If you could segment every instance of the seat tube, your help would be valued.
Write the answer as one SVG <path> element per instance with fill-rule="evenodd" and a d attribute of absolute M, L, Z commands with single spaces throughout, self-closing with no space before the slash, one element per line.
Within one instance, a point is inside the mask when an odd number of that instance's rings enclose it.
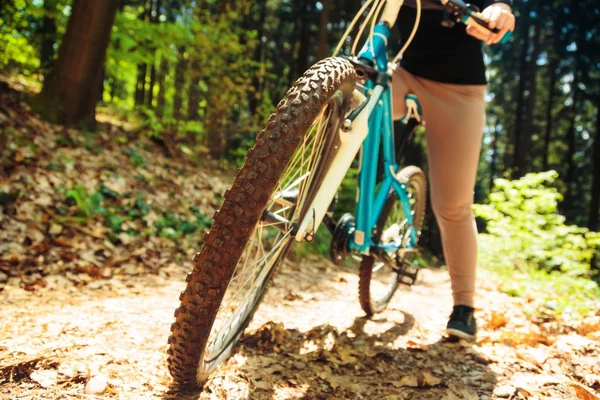
<path fill-rule="evenodd" d="M 362 155 L 360 162 L 360 169 L 358 183 L 358 199 L 356 217 L 356 225 L 351 246 L 355 250 L 364 253 L 370 248 L 371 242 L 371 219 L 377 175 L 378 159 L 380 145 L 384 102 L 381 99 L 373 111 L 369 123 L 369 134 L 363 143 Z"/>
<path fill-rule="evenodd" d="M 384 166 L 385 170 L 383 175 L 387 176 L 396 172 L 397 168 L 396 161 L 394 137 L 394 130 L 392 112 L 392 105 L 391 90 L 386 90 L 382 96 L 383 104 L 382 129 L 381 133 L 383 143 L 382 143 Z M 393 165 L 393 172 L 388 168 Z"/>

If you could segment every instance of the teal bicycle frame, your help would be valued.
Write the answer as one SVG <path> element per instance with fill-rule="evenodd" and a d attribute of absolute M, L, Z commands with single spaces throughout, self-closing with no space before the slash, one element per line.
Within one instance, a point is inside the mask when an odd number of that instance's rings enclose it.
<path fill-rule="evenodd" d="M 389 87 L 383 94 L 379 103 L 373 112 L 369 121 L 369 133 L 363 144 L 360 163 L 360 170 L 358 184 L 358 200 L 356 210 L 356 228 L 349 244 L 351 249 L 365 254 L 372 248 L 378 248 L 387 252 L 397 250 L 397 246 L 391 245 L 381 246 L 371 241 L 371 230 L 375 226 L 384 206 L 391 188 L 393 188 L 400 199 L 407 222 L 410 227 L 410 241 L 409 248 L 415 247 L 417 240 L 417 232 L 413 224 L 408 194 L 405 184 L 397 180 L 396 175 L 400 166 L 396 163 L 392 117 L 391 91 Z M 376 189 L 379 152 L 382 145 L 384 177 L 378 189 Z"/>
<path fill-rule="evenodd" d="M 399 170 L 395 152 L 392 104 L 391 73 L 388 69 L 388 58 L 385 44 L 378 46 L 374 46 L 376 52 L 374 58 L 369 57 L 371 51 L 368 47 L 360 53 L 363 58 L 370 58 L 380 71 L 386 71 L 387 78 L 386 82 L 375 82 L 368 80 L 365 85 L 366 94 L 372 91 L 376 84 L 385 85 L 381 97 L 371 115 L 369 121 L 369 130 L 361 151 L 358 187 L 358 198 L 356 210 L 356 224 L 354 233 L 350 238 L 349 245 L 350 249 L 367 255 L 371 249 L 382 250 L 386 252 L 392 252 L 398 250 L 398 246 L 393 244 L 383 245 L 372 242 L 372 230 L 376 225 L 392 187 L 401 202 L 410 231 L 410 242 L 404 246 L 411 249 L 416 246 L 418 233 L 413 223 L 408 193 L 405 184 L 397 179 L 396 175 Z M 384 178 L 377 189 L 377 174 L 380 148 L 382 148 Z M 416 97 L 410 94 L 406 96 L 416 102 Z M 417 103 L 419 115 L 421 110 Z"/>

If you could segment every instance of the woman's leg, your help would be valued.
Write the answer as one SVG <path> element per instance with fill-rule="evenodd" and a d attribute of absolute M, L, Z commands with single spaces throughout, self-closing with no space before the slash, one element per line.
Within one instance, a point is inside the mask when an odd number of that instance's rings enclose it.
<path fill-rule="evenodd" d="M 429 165 L 430 190 L 433 209 L 440 228 L 445 259 L 451 277 L 454 305 L 474 306 L 475 273 L 477 261 L 477 232 L 472 211 L 474 189 L 485 119 L 484 85 L 457 85 L 435 82 L 414 76 L 401 67 L 394 73 L 393 84 L 394 119 L 400 119 L 405 113 L 404 95 L 409 92 L 415 93 L 422 106 L 425 120 Z"/>
<path fill-rule="evenodd" d="M 425 117 L 432 205 L 441 232 L 444 254 L 451 278 L 454 304 L 472 307 L 474 303 L 475 275 L 477 260 L 477 231 L 472 210 L 475 183 L 485 119 L 484 85 L 457 85 L 438 83 L 418 78 L 424 88 L 416 95 L 420 97 Z"/>
<path fill-rule="evenodd" d="M 406 109 L 405 98 L 406 94 L 413 92 L 414 93 L 412 88 L 419 85 L 414 76 L 402 68 L 400 66 L 394 73 L 392 80 L 392 91 L 393 119 L 397 120 L 403 117 L 406 113 Z"/>

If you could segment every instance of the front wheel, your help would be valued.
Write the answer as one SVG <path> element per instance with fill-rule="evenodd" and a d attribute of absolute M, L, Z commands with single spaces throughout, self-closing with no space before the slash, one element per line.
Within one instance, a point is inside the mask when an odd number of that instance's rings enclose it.
<path fill-rule="evenodd" d="M 410 262 L 413 253 L 403 253 L 402 249 L 407 247 L 410 243 L 410 229 L 402 204 L 393 188 L 391 188 L 377 223 L 373 236 L 373 242 L 382 245 L 395 245 L 400 251 L 387 254 L 383 257 L 379 257 L 371 255 L 362 257 L 359 276 L 359 298 L 361 306 L 368 316 L 382 311 L 387 307 L 399 285 L 399 278 L 397 270 L 397 263 L 404 261 Z M 427 184 L 425 176 L 422 170 L 414 166 L 410 166 L 401 170 L 398 174 L 398 179 L 405 184 L 410 205 L 410 212 L 412 216 L 413 224 L 419 234 L 421 229 L 425 212 Z M 404 256 L 403 260 L 397 259 Z"/>
<path fill-rule="evenodd" d="M 292 245 L 294 226 L 301 220 L 303 211 L 315 185 L 323 155 L 327 152 L 349 106 L 356 79 L 354 68 L 348 61 L 340 58 L 330 58 L 317 63 L 306 72 L 287 93 L 267 122 L 267 127 L 258 134 L 255 146 L 248 152 L 244 166 L 237 172 L 233 186 L 225 193 L 223 207 L 215 214 L 213 226 L 205 238 L 204 246 L 196 258 L 193 272 L 188 275 L 186 290 L 180 295 L 181 305 L 176 311 L 169 340 L 168 366 L 176 384 L 180 386 L 195 387 L 201 386 L 216 367 L 229 356 L 233 347 L 250 321 L 264 295 L 268 283 L 274 271 Z"/>

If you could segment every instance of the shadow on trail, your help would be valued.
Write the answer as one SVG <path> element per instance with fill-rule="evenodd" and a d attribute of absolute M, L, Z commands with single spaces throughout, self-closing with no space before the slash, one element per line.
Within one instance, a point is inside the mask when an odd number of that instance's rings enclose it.
<path fill-rule="evenodd" d="M 270 323 L 242 339 L 239 353 L 246 358 L 238 370 L 251 381 L 249 399 L 275 399 L 286 393 L 295 398 L 312 399 L 380 398 L 385 395 L 395 399 L 442 399 L 450 390 L 459 398 L 466 396 L 490 396 L 497 381 L 495 374 L 486 366 L 490 362 L 470 347 L 460 343 L 441 340 L 435 343 L 420 346 L 405 336 L 416 322 L 411 314 L 403 313 L 405 320 L 379 333 L 368 333 L 366 328 L 390 322 L 384 318 L 369 319 L 365 317 L 356 318 L 352 326 L 342 331 L 328 325 L 320 325 L 306 332 L 290 329 L 284 329 L 282 325 Z M 411 381 L 407 377 L 415 377 Z"/>

